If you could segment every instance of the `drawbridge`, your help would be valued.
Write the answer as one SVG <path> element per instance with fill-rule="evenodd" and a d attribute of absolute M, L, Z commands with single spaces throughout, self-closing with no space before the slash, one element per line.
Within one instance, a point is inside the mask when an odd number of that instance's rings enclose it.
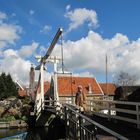
<path fill-rule="evenodd" d="M 79 140 L 102 140 L 100 139 L 114 140 L 118 139 L 123 140 L 127 140 L 132 139 L 136 140 L 140 138 L 140 103 L 135 103 L 116 101 L 111 101 L 97 100 L 87 101 L 87 105 L 88 111 L 83 114 L 77 106 L 73 104 L 67 104 L 66 101 L 60 101 L 59 96 L 57 89 L 57 63 L 59 62 L 60 58 L 54 56 L 50 56 L 52 52 L 54 47 L 62 33 L 62 29 L 59 28 L 45 56 L 41 57 L 37 57 L 39 64 L 36 68 L 36 70 L 39 70 L 39 77 L 33 109 L 31 110 L 29 118 L 29 127 L 42 127 L 46 126 L 49 128 L 49 132 L 51 132 L 51 139 L 56 139 Z M 44 71 L 45 65 L 48 61 L 54 63 L 54 92 L 52 97 L 47 100 L 44 99 Z M 119 104 L 126 106 L 133 106 L 133 109 L 127 108 L 123 109 L 118 107 Z M 120 113 L 129 114 L 124 116 L 120 115 Z M 130 115 L 134 116 L 131 119 Z M 96 111 L 95 109 L 96 106 Z M 97 109 L 98 106 L 98 111 Z"/>

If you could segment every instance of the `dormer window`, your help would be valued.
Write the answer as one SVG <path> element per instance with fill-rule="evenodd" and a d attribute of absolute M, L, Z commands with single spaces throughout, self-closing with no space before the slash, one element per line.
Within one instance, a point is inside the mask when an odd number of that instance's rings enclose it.
<path fill-rule="evenodd" d="M 88 84 L 88 93 L 91 94 L 93 93 L 92 90 L 91 84 Z"/>

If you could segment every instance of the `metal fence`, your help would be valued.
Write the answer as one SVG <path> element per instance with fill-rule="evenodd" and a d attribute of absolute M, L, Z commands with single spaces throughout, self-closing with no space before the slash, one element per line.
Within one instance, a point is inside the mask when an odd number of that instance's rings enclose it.
<path fill-rule="evenodd" d="M 73 106 L 68 104 L 63 104 L 63 111 L 65 119 L 66 131 L 66 140 L 98 140 L 100 136 L 99 132 L 98 134 L 98 129 L 102 130 L 106 135 L 111 136 L 117 139 L 126 140 L 128 140 L 129 139 L 113 131 L 98 123 L 92 120 L 79 112 L 79 110 Z"/>

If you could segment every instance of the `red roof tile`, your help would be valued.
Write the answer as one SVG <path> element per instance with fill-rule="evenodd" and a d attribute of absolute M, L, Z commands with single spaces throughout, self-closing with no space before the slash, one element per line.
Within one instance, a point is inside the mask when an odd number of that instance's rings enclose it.
<path fill-rule="evenodd" d="M 50 88 L 50 82 L 46 81 L 44 83 L 44 94 L 48 93 L 47 92 Z M 40 93 L 41 89 L 40 90 L 40 86 L 39 84 L 38 93 Z M 37 88 L 37 87 L 36 86 L 36 88 Z"/>
<path fill-rule="evenodd" d="M 50 88 L 50 82 L 46 81 L 45 83 L 44 81 L 44 92 L 46 95 L 47 92 Z"/>
<path fill-rule="evenodd" d="M 77 91 L 77 89 L 78 85 L 82 85 L 84 93 L 87 94 L 89 93 L 89 85 L 91 86 L 91 90 L 93 94 L 94 95 L 98 95 L 103 94 L 103 93 L 95 78 L 85 77 L 77 77 L 59 76 L 58 79 L 58 90 L 59 96 L 75 96 L 75 94 Z"/>
<path fill-rule="evenodd" d="M 108 84 L 104 83 L 100 83 L 100 85 L 104 93 L 104 94 L 109 95 L 115 95 L 115 92 L 116 88 L 115 84 L 111 83 L 106 83 Z"/>

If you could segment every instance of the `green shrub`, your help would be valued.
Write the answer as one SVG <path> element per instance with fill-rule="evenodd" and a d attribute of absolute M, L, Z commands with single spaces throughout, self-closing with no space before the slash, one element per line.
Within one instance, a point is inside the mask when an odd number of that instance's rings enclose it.
<path fill-rule="evenodd" d="M 2 118 L 0 118 L 1 123 L 2 121 L 7 122 L 16 120 L 14 116 L 7 115 Z"/>
<path fill-rule="evenodd" d="M 29 119 L 25 116 L 24 115 L 21 119 L 24 121 L 27 121 Z"/>
<path fill-rule="evenodd" d="M 23 99 L 22 100 L 23 104 L 29 104 L 30 100 L 30 98 L 31 97 L 27 96 Z"/>

